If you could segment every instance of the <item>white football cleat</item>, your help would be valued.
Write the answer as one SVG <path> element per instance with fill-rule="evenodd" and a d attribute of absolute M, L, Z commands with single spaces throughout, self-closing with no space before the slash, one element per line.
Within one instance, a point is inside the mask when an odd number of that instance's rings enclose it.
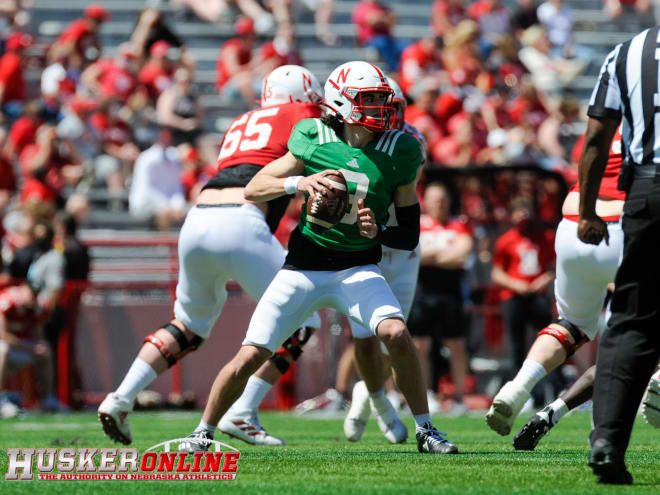
<path fill-rule="evenodd" d="M 295 413 L 300 415 L 316 411 L 322 411 L 328 413 L 334 413 L 339 412 L 348 408 L 348 404 L 340 392 L 333 388 L 329 388 L 324 392 L 312 398 L 306 400 L 299 404 L 295 408 Z"/>
<path fill-rule="evenodd" d="M 508 435 L 511 431 L 514 422 L 525 404 L 530 397 L 530 393 L 518 386 L 513 382 L 509 380 L 502 388 L 495 397 L 491 406 L 485 418 L 489 427 L 500 435 Z"/>
<path fill-rule="evenodd" d="M 351 406 L 344 421 L 344 432 L 347 439 L 352 442 L 356 442 L 360 440 L 365 428 L 371 412 L 371 405 L 369 399 L 369 394 L 366 385 L 364 381 L 360 381 L 355 384 L 352 393 Z"/>
<path fill-rule="evenodd" d="M 223 416 L 217 426 L 221 432 L 250 444 L 255 445 L 281 446 L 286 444 L 283 439 L 268 434 L 261 424 L 257 412 L 251 412 L 240 414 L 230 410 Z"/>
<path fill-rule="evenodd" d="M 650 379 L 642 406 L 642 414 L 647 423 L 657 428 L 660 428 L 660 371 L 658 369 Z"/>
<path fill-rule="evenodd" d="M 370 397 L 369 401 L 371 405 L 371 408 L 377 419 L 377 422 L 381 432 L 390 443 L 396 444 L 405 442 L 408 435 L 408 431 L 406 427 L 399 418 L 394 408 L 384 395 L 383 400 L 380 406 L 380 411 L 376 406 L 375 408 L 374 400 Z"/>
<path fill-rule="evenodd" d="M 108 394 L 98 409 L 98 417 L 102 425 L 104 433 L 114 441 L 127 445 L 133 442 L 128 419 L 128 415 L 132 410 L 133 404 L 113 392 Z"/>
<path fill-rule="evenodd" d="M 20 412 L 20 408 L 12 402 L 4 397 L 0 396 L 0 419 L 8 419 L 13 418 L 18 416 Z"/>
<path fill-rule="evenodd" d="M 408 434 L 407 428 L 398 417 L 386 424 L 383 419 L 378 416 L 377 421 L 379 427 L 382 433 L 389 442 L 393 444 L 403 443 L 407 440 Z"/>

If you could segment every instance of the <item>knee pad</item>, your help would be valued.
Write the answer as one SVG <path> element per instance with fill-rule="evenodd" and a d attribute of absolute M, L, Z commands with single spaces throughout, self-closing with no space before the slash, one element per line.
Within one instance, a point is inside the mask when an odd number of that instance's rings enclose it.
<path fill-rule="evenodd" d="M 144 341 L 150 343 L 156 347 L 167 362 L 169 367 L 172 367 L 176 362 L 187 354 L 194 351 L 199 348 L 205 340 L 195 334 L 189 341 L 183 332 L 177 327 L 171 323 L 167 323 L 161 327 L 172 335 L 179 345 L 179 351 L 175 354 L 171 353 L 164 342 L 154 334 L 148 335 Z"/>
<path fill-rule="evenodd" d="M 567 353 L 567 358 L 571 356 L 583 345 L 589 340 L 579 329 L 579 328 L 566 319 L 561 318 L 557 318 L 550 323 L 558 324 L 568 331 L 574 341 L 572 344 L 566 334 L 560 330 L 552 327 L 547 327 L 541 330 L 537 335 L 549 335 L 557 339 L 564 348 Z"/>
<path fill-rule="evenodd" d="M 302 353 L 302 347 L 308 342 L 315 330 L 313 327 L 301 327 L 288 339 L 284 342 L 282 346 L 270 359 L 277 368 L 283 375 L 291 365 L 285 356 L 289 354 L 294 362 L 299 358 Z"/>

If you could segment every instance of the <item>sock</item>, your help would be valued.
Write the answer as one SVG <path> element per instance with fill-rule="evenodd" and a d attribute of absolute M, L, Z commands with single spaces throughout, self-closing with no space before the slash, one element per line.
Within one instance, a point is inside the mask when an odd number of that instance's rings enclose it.
<path fill-rule="evenodd" d="M 194 432 L 206 431 L 211 438 L 213 438 L 215 433 L 216 427 L 215 425 L 210 425 L 207 423 L 202 419 L 199 424 L 195 429 Z"/>
<path fill-rule="evenodd" d="M 250 376 L 243 393 L 232 406 L 231 409 L 237 412 L 256 412 L 264 398 L 271 389 L 273 385 L 269 383 L 261 378 L 254 376 Z"/>
<path fill-rule="evenodd" d="M 140 358 L 136 358 L 120 385 L 116 390 L 116 394 L 133 403 L 138 393 L 143 390 L 158 376 L 153 368 L 147 362 Z"/>
<path fill-rule="evenodd" d="M 380 417 L 383 419 L 386 424 L 397 418 L 396 412 L 386 396 L 384 389 L 382 388 L 375 392 L 369 392 L 370 401 L 372 406 Z"/>
<path fill-rule="evenodd" d="M 429 413 L 424 413 L 426 414 L 422 414 L 414 415 L 414 420 L 416 425 L 416 429 L 425 429 L 430 426 L 432 425 Z"/>
<path fill-rule="evenodd" d="M 570 410 L 567 405 L 562 399 L 558 398 L 548 406 L 553 410 L 552 421 L 553 425 L 558 423 L 561 418 Z"/>
<path fill-rule="evenodd" d="M 539 363 L 530 359 L 526 359 L 518 373 L 514 379 L 513 382 L 523 388 L 530 394 L 536 384 L 547 375 L 545 368 Z"/>

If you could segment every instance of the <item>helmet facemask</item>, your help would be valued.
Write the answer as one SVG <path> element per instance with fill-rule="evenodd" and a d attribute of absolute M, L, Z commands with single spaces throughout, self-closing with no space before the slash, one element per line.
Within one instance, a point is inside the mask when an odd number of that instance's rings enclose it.
<path fill-rule="evenodd" d="M 389 87 L 383 86 L 367 88 L 344 87 L 340 93 L 353 104 L 350 115 L 344 120 L 348 123 L 361 125 L 371 130 L 378 131 L 390 129 L 394 116 L 395 110 L 392 104 L 393 91 Z"/>

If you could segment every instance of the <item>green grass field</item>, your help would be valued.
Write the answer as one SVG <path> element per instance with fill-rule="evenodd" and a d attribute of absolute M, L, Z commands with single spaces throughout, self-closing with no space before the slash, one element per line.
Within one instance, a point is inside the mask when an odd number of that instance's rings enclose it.
<path fill-rule="evenodd" d="M 511 446 L 511 437 L 500 437 L 487 428 L 481 416 L 452 419 L 435 417 L 435 422 L 459 446 L 461 453 L 455 456 L 418 455 L 413 439 L 402 445 L 389 445 L 380 434 L 375 421 L 371 421 L 361 442 L 351 444 L 343 438 L 341 419 L 304 419 L 288 414 L 264 413 L 261 422 L 274 434 L 284 437 L 288 444 L 282 448 L 253 447 L 220 434 L 216 438 L 241 450 L 237 480 L 228 482 L 86 481 L 71 482 L 57 481 L 6 482 L 7 447 L 113 447 L 112 443 L 104 437 L 93 413 L 67 415 L 33 416 L 0 422 L 0 469 L 3 473 L 0 492 L 4 494 L 38 492 L 73 493 L 206 493 L 210 492 L 270 494 L 357 493 L 362 494 L 379 493 L 502 494 L 563 494 L 619 493 L 660 494 L 660 432 L 638 419 L 627 458 L 628 466 L 636 480 L 633 487 L 598 486 L 586 463 L 588 452 L 586 440 L 589 429 L 589 414 L 579 413 L 567 416 L 532 453 L 515 452 Z M 135 447 L 142 450 L 162 441 L 187 435 L 197 423 L 200 413 L 134 413 L 131 418 Z M 403 419 L 413 432 L 412 418 Z M 515 427 L 521 426 L 525 418 L 520 418 Z"/>

